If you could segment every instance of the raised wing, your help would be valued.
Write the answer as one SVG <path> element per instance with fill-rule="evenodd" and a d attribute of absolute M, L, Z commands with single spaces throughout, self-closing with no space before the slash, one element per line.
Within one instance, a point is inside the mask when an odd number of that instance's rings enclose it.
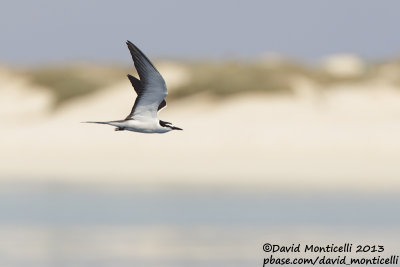
<path fill-rule="evenodd" d="M 133 76 L 129 74 L 127 76 L 131 83 L 137 95 L 139 95 L 142 91 L 143 90 L 140 80 Z"/>
<path fill-rule="evenodd" d="M 168 93 L 164 79 L 150 61 L 134 44 L 127 40 L 127 45 L 130 51 L 136 69 L 141 80 L 139 80 L 130 75 L 128 77 L 138 95 L 131 112 L 126 119 L 150 120 L 156 118 L 157 118 L 157 111 L 166 105 L 165 100 L 164 100 Z"/>
<path fill-rule="evenodd" d="M 133 76 L 129 74 L 127 76 L 131 83 L 137 95 L 139 96 L 143 90 L 143 87 L 140 80 Z M 166 106 L 166 102 L 165 99 L 159 104 L 157 112 L 158 111 L 159 111 L 165 107 Z M 131 118 L 132 115 L 133 117 L 134 109 L 133 107 L 131 111 L 127 118 Z"/>

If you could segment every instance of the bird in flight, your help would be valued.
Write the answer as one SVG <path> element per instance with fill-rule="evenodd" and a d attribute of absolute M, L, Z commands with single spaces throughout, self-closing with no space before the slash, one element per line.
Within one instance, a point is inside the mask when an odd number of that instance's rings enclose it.
<path fill-rule="evenodd" d="M 88 123 L 106 124 L 116 127 L 114 131 L 121 131 L 125 130 L 144 133 L 165 133 L 174 130 L 183 130 L 180 128 L 176 127 L 169 122 L 158 120 L 157 113 L 167 105 L 165 99 L 168 93 L 164 79 L 151 62 L 132 42 L 128 41 L 126 43 L 131 54 L 136 69 L 139 76 L 140 80 L 128 73 L 128 77 L 137 95 L 137 97 L 130 113 L 124 120 L 108 121 L 88 121 L 84 123 Z"/>

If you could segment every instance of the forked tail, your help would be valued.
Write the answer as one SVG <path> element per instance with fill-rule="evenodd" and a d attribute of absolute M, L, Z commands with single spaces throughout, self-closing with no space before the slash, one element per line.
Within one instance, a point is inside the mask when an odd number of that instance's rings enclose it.
<path fill-rule="evenodd" d="M 109 122 L 95 121 L 85 121 L 80 123 L 89 123 L 104 124 L 109 124 Z"/>

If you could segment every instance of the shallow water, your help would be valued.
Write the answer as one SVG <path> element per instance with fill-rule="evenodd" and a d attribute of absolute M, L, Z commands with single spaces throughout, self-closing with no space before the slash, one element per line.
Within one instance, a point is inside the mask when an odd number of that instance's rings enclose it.
<path fill-rule="evenodd" d="M 265 242 L 290 245 L 294 243 L 341 244 L 347 242 L 367 244 L 382 243 L 387 247 L 385 253 L 400 253 L 398 238 L 400 231 L 400 197 L 393 195 L 368 195 L 345 193 L 320 194 L 316 193 L 265 193 L 261 191 L 220 190 L 211 188 L 166 188 L 158 190 L 143 190 L 135 188 L 97 188 L 49 185 L 33 186 L 5 185 L 0 191 L 0 266 L 219 266 L 262 266 L 262 260 L 266 254 L 261 248 Z"/>

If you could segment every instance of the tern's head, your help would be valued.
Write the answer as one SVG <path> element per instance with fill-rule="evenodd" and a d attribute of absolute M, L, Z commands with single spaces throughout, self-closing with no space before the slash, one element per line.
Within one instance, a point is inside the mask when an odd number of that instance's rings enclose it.
<path fill-rule="evenodd" d="M 176 126 L 172 125 L 172 123 L 160 120 L 159 122 L 160 126 L 171 129 L 172 130 L 184 130 L 178 127 L 174 127 Z"/>

